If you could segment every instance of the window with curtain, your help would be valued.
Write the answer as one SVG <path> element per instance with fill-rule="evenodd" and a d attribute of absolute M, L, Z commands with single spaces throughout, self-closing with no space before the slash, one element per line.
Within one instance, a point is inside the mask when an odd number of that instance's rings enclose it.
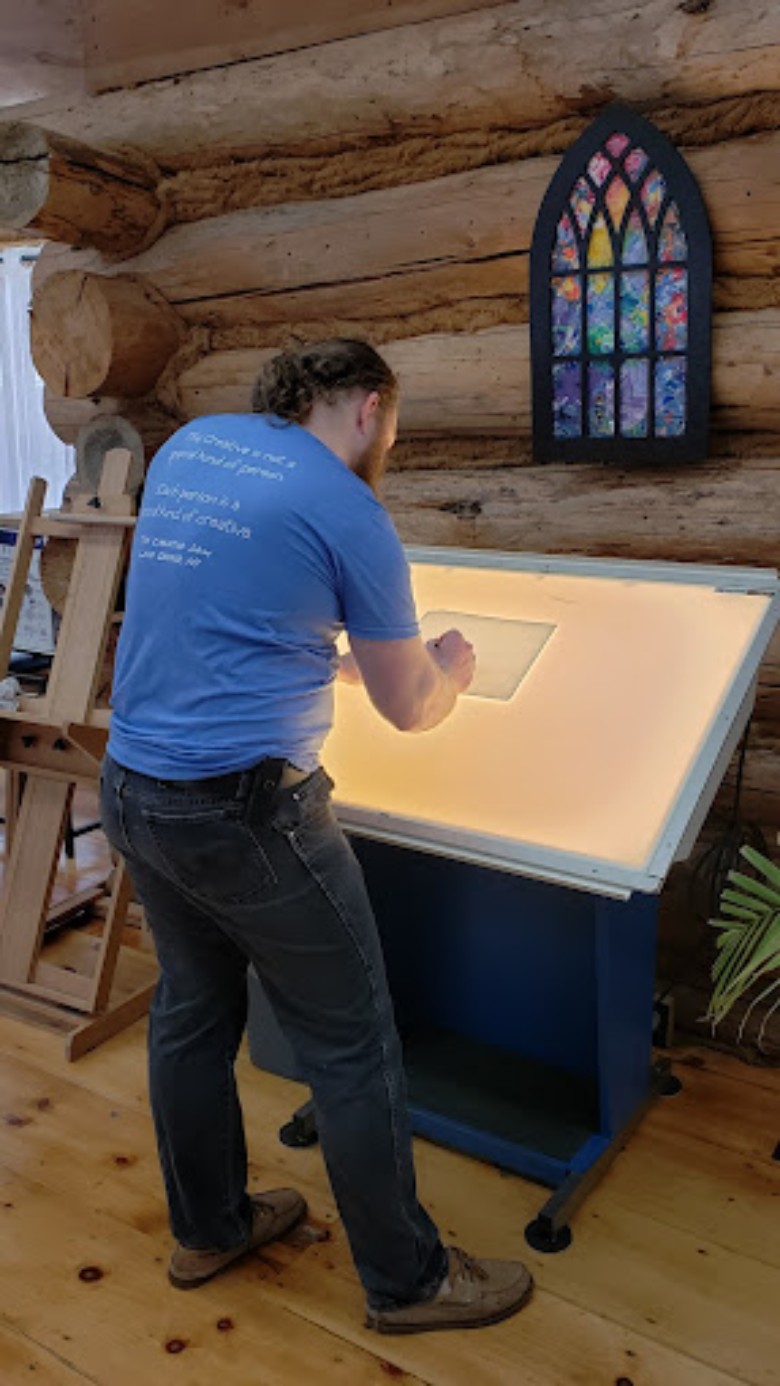
<path fill-rule="evenodd" d="M 544 198 L 535 229 L 531 255 L 531 335 L 533 364 L 534 450 L 537 460 L 685 461 L 706 457 L 708 447 L 711 335 L 711 236 L 702 198 L 684 159 L 655 127 L 626 108 L 613 105 L 591 126 L 566 155 Z"/>
<path fill-rule="evenodd" d="M 30 478 L 38 474 L 48 481 L 46 504 L 50 507 L 59 506 L 65 484 L 75 468 L 74 450 L 59 440 L 48 425 L 43 407 L 43 383 L 33 366 L 29 340 L 29 313 L 32 269 L 38 252 L 35 248 L 7 247 L 0 250 L 0 514 L 15 514 L 23 509 Z"/>

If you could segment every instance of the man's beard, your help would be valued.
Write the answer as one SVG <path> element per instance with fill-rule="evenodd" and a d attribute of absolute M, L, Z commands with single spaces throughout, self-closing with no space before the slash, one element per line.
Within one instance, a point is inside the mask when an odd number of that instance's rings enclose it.
<path fill-rule="evenodd" d="M 378 493 L 379 486 L 387 467 L 389 450 L 383 438 L 378 438 L 368 445 L 353 467 L 354 473 L 367 484 L 374 493 Z"/>

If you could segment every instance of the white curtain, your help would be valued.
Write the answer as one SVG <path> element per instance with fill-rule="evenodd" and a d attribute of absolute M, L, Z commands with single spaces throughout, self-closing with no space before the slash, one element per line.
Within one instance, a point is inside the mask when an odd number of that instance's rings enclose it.
<path fill-rule="evenodd" d="M 48 482 L 46 507 L 59 507 L 64 486 L 75 468 L 74 450 L 59 440 L 47 424 L 43 404 L 43 382 L 33 367 L 29 339 L 30 276 L 38 251 L 29 248 L 9 247 L 0 251 L 0 513 L 13 514 L 23 510 L 30 478 L 36 475 L 45 477 Z"/>

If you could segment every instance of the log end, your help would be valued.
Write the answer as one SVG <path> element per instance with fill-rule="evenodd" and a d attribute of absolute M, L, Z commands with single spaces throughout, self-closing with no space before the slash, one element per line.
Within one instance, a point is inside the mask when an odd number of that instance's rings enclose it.
<path fill-rule="evenodd" d="M 44 133 L 36 127 L 15 123 L 0 125 L 0 163 L 2 170 L 0 181 L 0 225 L 14 231 L 33 226 L 49 196 L 49 151 Z"/>
<path fill-rule="evenodd" d="M 107 304 L 91 287 L 92 276 L 80 270 L 68 270 L 52 275 L 33 296 L 31 316 L 31 350 L 36 369 L 50 388 L 64 397 L 84 398 L 101 390 L 110 371 L 112 355 L 112 333 Z"/>
<path fill-rule="evenodd" d="M 131 454 L 132 460 L 128 481 L 128 488 L 131 492 L 137 490 L 143 480 L 145 469 L 145 449 L 140 433 L 127 419 L 119 415 L 106 414 L 98 416 L 84 424 L 79 431 L 76 442 L 76 475 L 72 480 L 75 487 L 95 495 L 98 491 L 106 455 L 113 450 L 124 449 Z"/>
<path fill-rule="evenodd" d="M 100 396 L 83 400 L 67 399 L 46 388 L 44 392 L 44 408 L 48 425 L 59 439 L 69 445 L 77 446 L 83 427 L 97 419 L 106 420 L 120 415 L 137 430 L 142 439 L 146 463 L 179 426 L 181 421 L 162 409 L 156 401 L 147 397 L 139 400 L 125 400 Z M 121 446 L 130 446 L 124 440 Z"/>
<path fill-rule="evenodd" d="M 0 124 L 0 225 L 13 229 L 27 228 L 36 234 L 77 247 L 94 247 L 109 256 L 123 258 L 141 251 L 161 233 L 168 219 L 156 190 L 159 172 L 151 159 L 132 150 L 118 149 L 113 152 L 94 149 L 39 127 L 17 123 Z"/>
<path fill-rule="evenodd" d="M 178 317 L 162 297 L 142 281 L 130 276 L 108 277 L 73 269 L 53 273 L 34 291 L 31 320 L 31 347 L 36 368 L 52 391 L 63 398 L 85 398 L 98 394 L 114 394 L 124 397 L 141 397 L 151 389 L 182 338 Z"/>

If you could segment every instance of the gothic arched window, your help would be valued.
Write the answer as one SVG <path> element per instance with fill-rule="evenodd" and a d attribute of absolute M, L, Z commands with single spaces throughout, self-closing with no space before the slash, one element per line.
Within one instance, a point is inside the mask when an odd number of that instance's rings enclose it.
<path fill-rule="evenodd" d="M 612 106 L 592 124 L 566 155 L 548 188 L 536 224 L 531 251 L 531 341 L 533 372 L 534 454 L 537 460 L 687 461 L 707 457 L 709 416 L 711 329 L 711 238 L 706 212 L 697 186 L 684 160 L 659 130 L 623 106 Z"/>

